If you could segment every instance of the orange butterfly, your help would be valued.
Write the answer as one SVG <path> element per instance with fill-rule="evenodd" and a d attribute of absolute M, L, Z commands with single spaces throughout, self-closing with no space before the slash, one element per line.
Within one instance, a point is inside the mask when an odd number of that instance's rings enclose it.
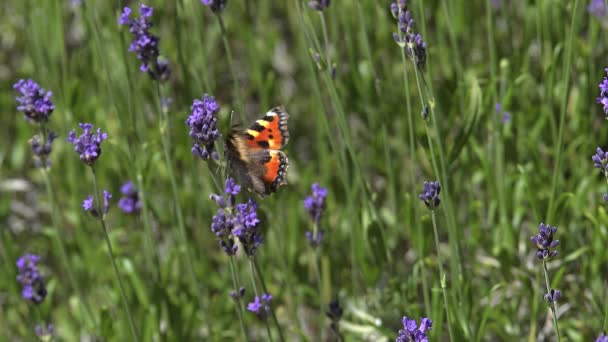
<path fill-rule="evenodd" d="M 262 119 L 257 120 L 247 129 L 242 130 L 234 129 L 229 134 L 226 141 L 226 153 L 230 168 L 234 173 L 238 181 L 262 196 L 268 195 L 274 192 L 281 186 L 287 184 L 286 177 L 288 166 L 288 158 L 280 149 L 287 144 L 289 137 L 287 122 L 289 116 L 282 107 L 275 107 L 266 113 Z"/>

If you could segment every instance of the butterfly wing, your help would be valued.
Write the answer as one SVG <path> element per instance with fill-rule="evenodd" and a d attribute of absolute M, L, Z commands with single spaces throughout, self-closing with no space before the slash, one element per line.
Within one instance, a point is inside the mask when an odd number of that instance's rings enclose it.
<path fill-rule="evenodd" d="M 287 184 L 286 175 L 289 164 L 288 159 L 284 152 L 277 150 L 253 149 L 249 151 L 248 158 L 250 162 L 247 169 L 247 176 L 253 190 L 257 193 L 262 196 L 268 195 L 274 192 L 281 186 Z"/>
<path fill-rule="evenodd" d="M 288 167 L 288 157 L 279 149 L 287 144 L 289 137 L 287 125 L 288 115 L 282 107 L 275 107 L 266 113 L 262 119 L 257 120 L 250 128 L 240 131 L 233 132 L 228 136 L 227 145 L 227 156 L 230 161 L 230 167 L 240 182 L 246 184 L 253 190 L 261 196 L 268 195 L 274 192 L 281 186 L 286 184 L 286 175 Z"/>
<path fill-rule="evenodd" d="M 289 116 L 285 110 L 281 107 L 275 107 L 267 112 L 263 118 L 258 120 L 249 128 L 244 131 L 247 145 L 253 149 L 270 149 L 275 150 L 280 149 L 287 144 L 289 137 L 287 123 Z"/>

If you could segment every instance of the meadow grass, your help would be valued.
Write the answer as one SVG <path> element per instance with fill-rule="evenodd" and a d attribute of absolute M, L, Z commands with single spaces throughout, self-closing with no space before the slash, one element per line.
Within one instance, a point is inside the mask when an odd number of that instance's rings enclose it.
<path fill-rule="evenodd" d="M 151 33 L 159 38 L 160 63 L 168 62 L 169 78 L 157 81 L 141 70 L 135 53 L 127 51 L 133 35 L 118 20 L 125 5 L 139 18 L 139 3 L 127 1 L 6 1 L 0 5 L 0 177 L 0 340 L 36 340 L 35 325 L 54 324 L 54 340 L 71 341 L 86 338 L 114 341 L 335 340 L 395 340 L 404 318 L 433 320 L 429 341 L 593 340 L 608 329 L 608 214 L 603 197 L 607 173 L 596 169 L 591 158 L 597 147 L 606 148 L 608 122 L 597 99 L 608 62 L 607 17 L 587 9 L 587 1 L 407 1 L 415 32 L 427 43 L 424 63 L 410 52 L 412 45 L 395 43 L 393 32 L 402 40 L 411 33 L 399 31 L 398 20 L 391 15 L 391 1 L 334 1 L 320 12 L 303 0 L 229 1 L 223 10 L 215 12 L 197 0 L 152 1 Z M 280 104 L 289 112 L 290 143 L 283 149 L 289 158 L 288 184 L 264 199 L 243 188 L 234 200 L 245 204 L 250 195 L 257 203 L 258 232 L 264 240 L 252 256 L 240 244 L 236 255 L 226 255 L 210 228 L 219 206 L 209 195 L 222 193 L 230 172 L 223 143 L 234 124 L 246 127 Z M 216 115 L 220 138 L 215 143 L 218 160 L 202 160 L 191 153 L 193 143 L 187 123 L 193 100 L 213 95 L 220 108 Z M 30 78 L 52 93 L 55 110 L 43 125 L 23 119 L 12 84 Z M 67 141 L 69 131 L 88 121 L 109 134 L 91 172 Z M 39 305 L 23 297 L 17 262 L 26 252 L 42 256 L 38 264 L 48 294 Z M 540 222 L 557 227 L 558 256 L 539 260 L 530 236 L 537 236 Z M 37 134 L 48 138 L 49 130 L 57 134 L 47 168 L 36 167 L 28 140 Z M 134 214 L 125 214 L 118 206 L 121 185 L 132 180 L 141 206 Z M 328 190 L 321 216 L 314 220 L 305 201 L 315 183 Z M 103 212 L 101 189 L 114 193 L 103 221 L 83 210 L 81 201 L 93 193 L 97 212 Z M 440 205 L 418 198 L 425 181 L 440 181 Z M 261 294 L 272 294 L 271 304 L 254 315 L 248 307 Z M 557 303 L 542 299 L 552 288 L 561 290 Z M 324 235 L 318 247 L 310 243 L 305 234 Z M 231 204 L 225 211 L 231 215 L 238 209 Z"/>

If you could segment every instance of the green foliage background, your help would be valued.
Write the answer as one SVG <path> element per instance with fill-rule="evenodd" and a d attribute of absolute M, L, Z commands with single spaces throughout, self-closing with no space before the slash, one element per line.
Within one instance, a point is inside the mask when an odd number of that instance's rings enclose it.
<path fill-rule="evenodd" d="M 207 198 L 215 190 L 206 164 L 192 157 L 186 121 L 192 101 L 208 92 L 221 104 L 220 127 L 225 137 L 232 122 L 250 123 L 273 106 L 283 104 L 290 114 L 289 185 L 259 201 L 265 240 L 256 258 L 273 299 L 273 306 L 287 340 L 332 338 L 319 305 L 339 297 L 345 312 L 340 328 L 346 340 L 394 339 L 403 316 L 433 318 L 430 341 L 449 340 L 437 262 L 444 260 L 451 327 L 456 341 L 555 340 L 549 309 L 541 298 L 546 291 L 540 262 L 529 239 L 542 221 L 558 226 L 559 256 L 548 264 L 552 287 L 562 290 L 558 311 L 562 339 L 587 342 L 607 328 L 608 218 L 602 197 L 607 185 L 590 160 L 596 146 L 606 146 L 608 124 L 595 98 L 607 64 L 606 21 L 589 14 L 583 1 L 506 1 L 494 8 L 491 1 L 410 1 L 416 28 L 427 42 L 424 101 L 432 110 L 427 126 L 421 116 L 422 107 L 412 63 L 406 59 L 406 70 L 391 33 L 397 29 L 387 1 L 334 1 L 324 13 L 330 50 L 326 52 L 320 15 L 300 0 L 229 1 L 223 15 L 239 90 L 233 92 L 233 80 L 217 17 L 197 0 L 150 1 L 161 53 L 170 63 L 173 74 L 163 91 L 172 99 L 167 126 L 159 117 L 156 84 L 140 71 L 134 54 L 127 52 L 130 35 L 116 23 L 122 6 L 138 4 L 119 1 L 8 0 L 0 3 L 0 261 L 0 340 L 34 340 L 33 326 L 40 321 L 55 322 L 57 340 L 74 340 L 86 336 L 121 341 L 131 337 L 99 225 L 82 211 L 81 202 L 92 191 L 92 176 L 64 138 L 80 122 L 92 122 L 110 134 L 96 167 L 101 187 L 114 193 L 115 204 L 123 181 L 139 179 L 145 192 L 154 250 L 160 255 L 160 279 L 146 251 L 147 233 L 142 217 L 124 215 L 114 206 L 108 217 L 110 236 L 141 340 L 226 340 L 242 338 L 230 291 L 232 287 L 229 263 L 208 227 L 217 206 Z M 41 172 L 33 166 L 28 139 L 38 131 L 17 112 L 13 85 L 19 78 L 32 78 L 52 92 L 56 107 L 48 126 L 60 135 L 54 145 L 50 175 L 58 224 L 52 224 L 53 209 Z M 25 252 L 40 254 L 50 295 L 38 309 L 21 298 L 14 261 Z M 327 231 L 319 256 L 321 284 L 316 276 L 314 256 L 303 234 L 312 227 L 302 202 L 315 181 L 330 190 L 321 228 Z M 425 179 L 442 181 L 442 206 L 436 211 L 440 244 L 436 250 L 430 213 L 417 197 Z M 161 129 L 169 130 L 172 165 L 185 222 L 187 246 L 180 233 L 169 171 L 164 160 Z M 266 340 L 263 323 L 248 312 L 244 317 L 251 340 Z M 246 257 L 235 260 L 249 302 L 252 296 Z M 62 239 L 82 297 L 71 284 L 58 245 Z M 332 80 L 323 58 L 319 69 L 310 52 L 329 54 L 337 69 Z M 494 108 L 499 101 L 513 116 L 506 124 Z M 195 287 L 185 257 L 189 250 L 195 264 Z M 93 320 L 83 310 L 81 297 L 90 304 Z M 432 166 L 430 143 L 441 167 Z"/>

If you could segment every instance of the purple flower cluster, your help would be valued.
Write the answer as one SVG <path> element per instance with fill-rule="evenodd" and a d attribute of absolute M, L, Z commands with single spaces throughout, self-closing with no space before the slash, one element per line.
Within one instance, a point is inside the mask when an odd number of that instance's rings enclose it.
<path fill-rule="evenodd" d="M 223 11 L 227 4 L 227 0 L 201 0 L 201 3 L 206 6 L 210 7 L 210 8 L 214 13 L 218 13 L 222 11 Z"/>
<path fill-rule="evenodd" d="M 163 81 L 169 78 L 169 68 L 167 62 L 159 59 L 159 38 L 151 33 L 150 30 L 153 25 L 150 19 L 153 13 L 153 8 L 140 3 L 139 13 L 140 11 L 140 18 L 131 18 L 131 14 L 132 10 L 128 7 L 124 7 L 118 22 L 121 25 L 127 25 L 129 28 L 129 32 L 133 35 L 133 39 L 129 47 L 129 52 L 137 52 L 137 57 L 141 62 L 140 71 L 148 73 L 152 79 Z"/>
<path fill-rule="evenodd" d="M 37 324 L 35 327 L 35 332 L 38 337 L 43 341 L 47 341 L 50 340 L 54 333 L 55 329 L 54 324 L 50 323 L 45 327 Z"/>
<path fill-rule="evenodd" d="M 308 2 L 310 8 L 317 11 L 322 11 L 326 9 L 330 4 L 330 0 L 312 0 Z"/>
<path fill-rule="evenodd" d="M 429 209 L 433 210 L 439 206 L 440 202 L 439 194 L 441 190 L 440 183 L 437 181 L 433 182 L 429 182 L 425 181 L 423 184 L 423 189 L 419 196 L 419 197 L 425 204 Z"/>
<path fill-rule="evenodd" d="M 398 28 L 400 32 L 393 33 L 394 40 L 398 45 L 407 49 L 408 54 L 413 60 L 417 68 L 421 70 L 423 69 L 426 61 L 426 45 L 421 35 L 414 32 L 414 21 L 407 7 L 407 0 L 399 0 L 390 4 L 390 11 L 394 18 L 398 20 Z"/>
<path fill-rule="evenodd" d="M 600 169 L 602 173 L 604 173 L 608 172 L 608 152 L 602 151 L 604 150 L 600 147 L 596 147 L 596 152 L 597 153 L 592 156 L 592 160 L 594 164 L 594 167 Z"/>
<path fill-rule="evenodd" d="M 558 254 L 557 250 L 552 250 L 560 244 L 559 240 L 554 240 L 554 235 L 557 231 L 557 227 L 552 227 L 548 224 L 540 223 L 539 228 L 538 234 L 531 237 L 531 241 L 538 248 L 537 257 L 542 260 L 555 257 Z"/>
<path fill-rule="evenodd" d="M 88 197 L 83 201 L 82 206 L 85 211 L 90 213 L 96 218 L 107 214 L 109 207 L 109 202 L 112 197 L 111 193 L 103 189 L 103 206 L 101 210 L 101 216 L 98 210 L 94 204 L 94 200 L 92 195 L 88 195 Z"/>
<path fill-rule="evenodd" d="M 47 292 L 42 274 L 39 272 L 37 264 L 40 260 L 40 256 L 32 254 L 25 254 L 17 260 L 16 264 L 19 273 L 16 280 L 22 285 L 22 294 L 23 298 L 36 304 L 42 303 L 46 296 Z"/>
<path fill-rule="evenodd" d="M 39 135 L 36 135 L 29 140 L 29 145 L 30 143 L 33 152 L 36 165 L 40 167 L 46 167 L 50 165 L 50 161 L 48 157 L 52 151 L 52 145 L 53 141 L 58 137 L 53 131 L 49 131 L 48 135 L 44 141 Z"/>
<path fill-rule="evenodd" d="M 211 227 L 211 231 L 215 234 L 219 241 L 220 247 L 229 255 L 235 255 L 239 246 L 236 243 L 236 237 L 240 241 L 247 256 L 254 256 L 257 249 L 263 242 L 258 226 L 260 222 L 257 215 L 257 204 L 250 198 L 248 202 L 235 204 L 236 200 L 235 196 L 240 192 L 241 187 L 235 182 L 233 178 L 229 178 L 225 183 L 224 196 L 213 194 L 209 197 L 218 204 L 219 208 L 216 215 L 213 216 Z"/>
<path fill-rule="evenodd" d="M 304 201 L 304 206 L 315 225 L 318 225 L 324 211 L 325 207 L 325 203 L 328 192 L 326 188 L 321 187 L 318 183 L 314 183 L 311 187 L 312 192 L 312 196 L 307 196 Z M 324 230 L 319 229 L 315 232 L 311 231 L 306 231 L 306 237 L 312 247 L 314 248 L 318 247 L 321 243 L 323 239 L 324 235 Z"/>
<path fill-rule="evenodd" d="M 219 111 L 219 106 L 213 97 L 205 94 L 201 100 L 195 99 L 191 107 L 191 113 L 186 122 L 189 127 L 189 135 L 194 140 L 194 144 L 192 148 L 192 153 L 196 156 L 202 159 L 207 159 L 212 158 L 217 160 L 218 156 L 214 148 L 215 141 L 219 138 L 220 134 L 217 128 L 217 115 Z"/>
<path fill-rule="evenodd" d="M 405 315 L 402 319 L 403 329 L 398 330 L 398 335 L 395 342 L 428 342 L 428 338 L 426 334 L 428 330 L 432 329 L 432 320 L 428 318 L 420 318 L 420 325 L 418 325 L 415 319 L 408 319 Z"/>
<path fill-rule="evenodd" d="M 607 335 L 603 333 L 599 336 L 598 337 L 595 342 L 608 342 L 608 335 Z"/>
<path fill-rule="evenodd" d="M 559 298 L 561 294 L 561 292 L 560 290 L 550 289 L 549 293 L 547 293 L 544 295 L 544 299 L 546 300 L 548 304 L 556 303 Z"/>
<path fill-rule="evenodd" d="M 599 19 L 600 19 L 606 16 L 606 9 L 605 0 L 591 0 L 590 4 L 587 7 L 587 11 L 595 16 Z"/>
<path fill-rule="evenodd" d="M 321 187 L 318 183 L 314 183 L 311 187 L 312 195 L 305 198 L 304 202 L 304 206 L 312 219 L 317 224 L 320 220 L 322 215 L 325 208 L 325 202 L 328 192 L 326 188 Z"/>
<path fill-rule="evenodd" d="M 500 103 L 496 103 L 495 108 L 495 110 L 497 114 L 502 116 L 502 121 L 503 123 L 507 123 L 511 121 L 511 116 L 510 112 L 503 110 L 502 104 Z"/>
<path fill-rule="evenodd" d="M 99 127 L 95 134 L 93 131 L 93 125 L 89 123 L 80 123 L 79 126 L 84 132 L 77 138 L 75 130 L 70 131 L 67 141 L 73 144 L 75 150 L 80 156 L 81 161 L 90 166 L 93 166 L 95 162 L 100 156 L 102 151 L 101 148 L 101 143 L 106 140 L 108 137 L 107 133 L 103 133 Z"/>
<path fill-rule="evenodd" d="M 22 79 L 13 85 L 13 89 L 17 90 L 22 95 L 16 98 L 18 103 L 17 110 L 18 110 L 24 113 L 26 120 L 30 120 L 36 122 L 47 122 L 55 107 L 51 100 L 52 92 L 46 91 L 42 88 L 34 81 L 30 79 L 26 80 Z"/>
<path fill-rule="evenodd" d="M 265 320 L 270 314 L 270 302 L 273 298 L 271 294 L 264 293 L 261 297 L 255 295 L 254 301 L 249 303 L 248 302 L 247 310 L 256 314 L 260 319 Z"/>
<path fill-rule="evenodd" d="M 138 213 L 141 209 L 142 204 L 139 198 L 137 189 L 134 185 L 132 181 L 128 181 L 122 185 L 120 191 L 123 195 L 118 202 L 118 206 L 124 213 L 129 214 L 134 214 Z"/>
<path fill-rule="evenodd" d="M 597 103 L 601 104 L 605 113 L 607 120 L 608 118 L 608 77 L 604 77 L 602 81 L 598 86 L 600 90 L 600 96 L 596 98 Z M 608 75 L 608 68 L 604 69 Z"/>

